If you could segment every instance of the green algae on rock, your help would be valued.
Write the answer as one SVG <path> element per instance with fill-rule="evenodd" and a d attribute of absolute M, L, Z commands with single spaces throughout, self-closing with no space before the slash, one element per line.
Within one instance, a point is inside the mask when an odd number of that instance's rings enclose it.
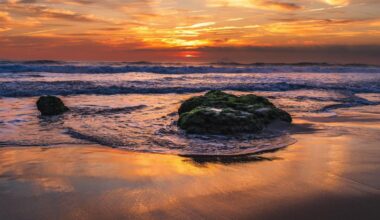
<path fill-rule="evenodd" d="M 41 115 L 47 116 L 63 114 L 65 112 L 69 110 L 69 108 L 65 106 L 61 99 L 57 98 L 59 97 L 51 96 L 41 96 L 38 100 L 36 104 L 38 109 L 41 113 Z"/>
<path fill-rule="evenodd" d="M 193 97 L 185 101 L 178 110 L 179 116 L 178 126 L 190 133 L 196 133 L 201 134 L 205 133 L 214 134 L 254 133 L 260 131 L 272 122 L 279 120 L 290 123 L 292 122 L 291 116 L 286 112 L 278 108 L 266 98 L 252 94 L 240 96 L 230 94 L 217 90 L 207 92 L 204 96 L 199 96 Z"/>

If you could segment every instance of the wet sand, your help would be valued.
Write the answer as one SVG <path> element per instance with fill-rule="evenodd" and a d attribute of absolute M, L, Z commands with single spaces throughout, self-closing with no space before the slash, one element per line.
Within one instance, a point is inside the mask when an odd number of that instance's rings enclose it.
<path fill-rule="evenodd" d="M 117 219 L 307 219 L 380 219 L 380 106 L 374 106 L 340 110 L 339 116 L 324 118 L 296 118 L 292 136 L 298 143 L 278 151 L 254 156 L 238 158 L 193 158 L 170 155 L 131 152 L 98 145 L 63 145 L 51 147 L 6 147 L 0 149 L 0 219 Z"/>

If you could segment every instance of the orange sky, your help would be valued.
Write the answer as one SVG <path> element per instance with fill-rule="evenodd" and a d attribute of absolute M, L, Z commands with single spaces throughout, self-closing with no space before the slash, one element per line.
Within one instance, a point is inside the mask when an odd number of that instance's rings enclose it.
<path fill-rule="evenodd" d="M 379 63 L 380 49 L 380 1 L 376 0 L 206 0 L 62 0 L 0 0 L 0 59 L 52 59 L 75 60 L 176 61 L 279 62 L 299 62 L 303 61 L 353 63 Z"/>

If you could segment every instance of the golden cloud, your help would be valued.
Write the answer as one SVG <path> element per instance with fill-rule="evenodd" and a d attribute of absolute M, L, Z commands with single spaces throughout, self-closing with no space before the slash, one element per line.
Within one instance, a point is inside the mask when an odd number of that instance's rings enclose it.
<path fill-rule="evenodd" d="M 214 22 L 201 22 L 203 23 L 199 23 L 188 26 L 180 27 L 175 27 L 178 29 L 183 29 L 190 28 L 188 29 L 198 28 L 211 26 L 217 24 Z"/>
<path fill-rule="evenodd" d="M 350 2 L 350 0 L 324 0 L 322 1 L 330 5 L 337 6 L 345 6 L 349 4 Z"/>
<path fill-rule="evenodd" d="M 11 18 L 8 12 L 4 12 L 0 11 L 0 22 L 5 23 L 3 22 L 8 22 L 12 19 Z"/>

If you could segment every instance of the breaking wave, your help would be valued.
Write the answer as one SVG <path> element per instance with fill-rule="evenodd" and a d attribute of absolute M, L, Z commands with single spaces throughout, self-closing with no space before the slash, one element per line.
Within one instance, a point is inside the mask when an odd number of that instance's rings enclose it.
<path fill-rule="evenodd" d="M 138 63 L 86 63 L 66 62 L 44 60 L 40 61 L 10 62 L 4 61 L 0 62 L 0 73 L 23 73 L 27 72 L 66 73 L 91 73 L 95 74 L 114 73 L 144 72 L 160 74 L 182 74 L 205 73 L 289 73 L 371 73 L 380 73 L 380 67 L 376 66 L 356 65 L 318 65 L 308 64 L 290 65 L 291 64 L 276 65 L 272 64 L 262 65 L 255 64 L 249 65 L 228 64 L 192 65 L 166 64 L 158 64 L 142 62 Z"/>
<path fill-rule="evenodd" d="M 194 93 L 217 89 L 221 90 L 242 91 L 290 91 L 307 89 L 312 90 L 322 90 L 339 91 L 357 93 L 380 93 L 380 82 L 370 82 L 366 81 L 347 84 L 339 83 L 302 82 L 268 82 L 256 83 L 251 81 L 230 83 L 227 82 L 213 83 L 206 82 L 197 84 L 177 84 L 168 81 L 154 82 L 155 81 L 147 82 L 142 81 L 138 82 L 102 82 L 102 83 L 87 81 L 22 81 L 0 82 L 0 97 L 29 97 L 45 95 L 81 95 L 85 94 L 102 95 L 129 94 L 146 94 L 150 93 L 155 94 L 178 93 Z"/>

